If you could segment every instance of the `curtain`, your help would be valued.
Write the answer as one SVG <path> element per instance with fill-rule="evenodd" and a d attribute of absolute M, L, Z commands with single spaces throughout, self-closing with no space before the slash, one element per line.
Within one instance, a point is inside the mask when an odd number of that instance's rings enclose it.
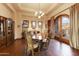
<path fill-rule="evenodd" d="M 54 15 L 51 19 L 51 25 L 50 29 L 51 33 L 51 38 L 54 38 L 55 34 L 54 25 Z"/>
<path fill-rule="evenodd" d="M 78 22 L 79 18 L 78 20 L 78 14 L 79 10 L 77 9 L 79 4 L 75 4 L 74 6 L 70 7 L 70 43 L 71 47 L 78 49 L 79 49 L 79 44 L 78 31 Z"/>

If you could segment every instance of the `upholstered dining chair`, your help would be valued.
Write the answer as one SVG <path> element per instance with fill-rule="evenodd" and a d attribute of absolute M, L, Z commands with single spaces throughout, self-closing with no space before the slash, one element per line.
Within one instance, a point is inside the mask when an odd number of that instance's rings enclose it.
<path fill-rule="evenodd" d="M 27 41 L 27 55 L 30 53 L 32 53 L 32 56 L 36 55 L 34 54 L 39 52 L 37 50 L 37 52 L 33 50 L 39 47 L 37 42 L 35 45 L 32 40 L 32 36 L 29 34 L 31 33 L 27 33 L 26 39 Z"/>
<path fill-rule="evenodd" d="M 50 39 L 48 37 L 48 33 L 46 31 L 43 35 L 43 41 L 44 45 L 43 43 L 44 47 L 48 47 Z"/>

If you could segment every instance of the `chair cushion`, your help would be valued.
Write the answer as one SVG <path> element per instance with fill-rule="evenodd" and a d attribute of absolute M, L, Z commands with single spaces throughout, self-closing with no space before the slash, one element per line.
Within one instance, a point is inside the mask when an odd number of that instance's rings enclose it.
<path fill-rule="evenodd" d="M 33 48 L 37 48 L 38 47 L 38 43 L 34 44 L 33 43 Z"/>
<path fill-rule="evenodd" d="M 47 42 L 47 39 L 43 39 L 43 42 Z"/>

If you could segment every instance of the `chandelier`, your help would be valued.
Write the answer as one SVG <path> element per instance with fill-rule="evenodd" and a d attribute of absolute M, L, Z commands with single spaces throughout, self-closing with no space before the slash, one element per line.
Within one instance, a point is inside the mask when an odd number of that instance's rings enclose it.
<path fill-rule="evenodd" d="M 39 18 L 41 18 L 44 14 L 44 12 L 40 10 L 40 4 L 39 2 L 39 9 L 38 7 L 39 10 L 37 11 L 35 11 L 35 16 Z"/>

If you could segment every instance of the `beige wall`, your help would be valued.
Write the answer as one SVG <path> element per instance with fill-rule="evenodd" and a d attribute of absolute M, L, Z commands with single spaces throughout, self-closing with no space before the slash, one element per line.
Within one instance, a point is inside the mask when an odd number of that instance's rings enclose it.
<path fill-rule="evenodd" d="M 38 22 L 39 20 L 38 19 L 25 16 L 24 17 L 21 13 L 17 12 L 13 12 L 7 7 L 3 4 L 0 4 L 0 16 L 9 17 L 7 18 L 12 18 L 15 22 L 15 40 L 17 38 L 21 38 L 22 28 L 22 22 L 24 19 L 29 20 L 29 26 L 28 30 L 33 30 L 31 27 L 31 21 L 34 20 Z M 67 4 L 65 5 L 64 5 L 61 7 L 60 7 L 53 11 L 51 13 L 49 16 L 52 16 L 56 14 L 66 8 L 67 8 L 72 5 L 74 4 L 68 4 L 70 5 Z M 47 18 L 46 17 L 43 19 L 40 20 L 43 21 L 43 25 L 42 32 L 43 32 L 48 29 L 45 28 L 45 23 L 47 23 Z M 64 11 L 64 13 L 68 13 L 69 15 L 69 10 L 65 10 L 67 11 Z M 37 26 L 36 30 L 40 30 L 39 31 L 41 30 L 37 27 L 39 26 Z M 20 25 L 20 27 L 17 26 Z M 60 12 L 60 14 L 61 14 L 61 13 Z M 56 16 L 57 16 L 58 15 L 56 15 Z"/>
<path fill-rule="evenodd" d="M 25 16 L 21 16 L 23 15 L 18 12 L 14 12 L 4 4 L 0 4 L 0 16 L 3 16 L 8 18 L 12 18 L 15 22 L 15 30 L 14 28 L 15 32 L 15 39 L 20 38 L 21 38 L 22 28 L 22 22 L 24 19 L 29 20 L 30 24 L 29 22 L 29 26 L 28 30 L 33 30 L 31 27 L 31 21 L 34 20 L 38 22 L 39 20 L 37 19 Z M 47 30 L 45 28 L 45 24 L 44 23 L 46 22 L 45 19 L 40 20 L 42 21 L 43 21 L 43 26 L 42 31 Z M 36 30 L 39 30 L 40 32 L 40 30 L 37 26 Z M 20 27 L 17 26 L 20 25 Z"/>
<path fill-rule="evenodd" d="M 20 34 L 21 28 L 18 28 L 17 25 L 20 24 L 20 17 L 19 13 L 15 12 L 17 13 L 14 13 L 14 17 L 15 25 L 15 30 L 14 28 L 15 32 L 15 39 L 20 38 Z"/>
<path fill-rule="evenodd" d="M 14 12 L 10 9 L 4 4 L 0 4 L 0 16 L 3 16 L 8 18 L 12 18 L 15 22 L 16 23 L 15 25 L 15 29 L 13 29 L 16 30 L 16 26 L 17 22 L 16 24 L 17 16 L 16 18 L 16 13 Z M 17 36 L 15 35 L 15 38 Z M 15 32 L 16 35 L 16 32 L 16 31 Z"/>
<path fill-rule="evenodd" d="M 17 38 L 21 38 L 22 34 L 21 36 L 22 32 L 22 24 L 23 20 L 29 20 L 29 26 L 28 31 L 32 31 L 35 30 L 31 28 L 31 21 L 37 21 L 35 22 L 42 21 L 43 23 L 42 32 L 47 31 L 47 29 L 45 27 L 45 23 L 47 22 L 46 18 L 40 19 L 40 20 L 37 18 L 32 17 L 24 16 L 20 13 L 18 13 L 18 17 L 16 14 L 17 18 L 17 20 L 15 20 L 15 25 L 16 23 L 15 28 L 15 40 Z M 36 30 L 41 31 L 41 30 L 42 29 L 38 28 L 38 23 L 37 23 L 35 31 Z M 20 25 L 20 27 L 17 26 Z"/>
<path fill-rule="evenodd" d="M 68 9 L 64 11 L 56 15 L 55 14 L 55 18 L 60 15 L 65 14 L 70 15 L 70 10 Z"/>
<path fill-rule="evenodd" d="M 75 4 L 73 3 L 69 4 L 67 3 L 62 5 L 61 6 L 54 10 L 48 15 L 49 17 L 53 16 L 57 14 L 57 15 L 60 14 L 61 10 L 64 14 L 65 13 L 67 12 L 69 15 L 69 11 L 67 11 L 69 10 L 65 11 L 62 11 L 66 9 L 73 5 Z"/>
<path fill-rule="evenodd" d="M 0 16 L 8 17 L 9 18 L 13 18 L 12 15 L 13 17 L 13 12 L 9 9 L 3 4 L 0 4 Z"/>

